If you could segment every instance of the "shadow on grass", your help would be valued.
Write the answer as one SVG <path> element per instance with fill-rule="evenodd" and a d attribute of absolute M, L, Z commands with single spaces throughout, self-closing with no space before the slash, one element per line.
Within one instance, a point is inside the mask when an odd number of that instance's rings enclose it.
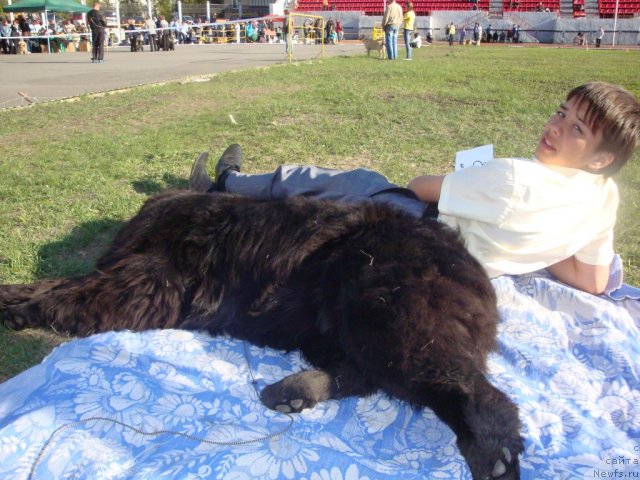
<path fill-rule="evenodd" d="M 154 195 L 168 189 L 177 190 L 184 190 L 188 189 L 188 179 L 187 179 L 169 174 L 164 174 L 161 182 L 151 179 L 146 179 L 136 180 L 131 183 L 135 191 L 142 194 L 150 195 Z"/>
<path fill-rule="evenodd" d="M 125 222 L 114 220 L 97 220 L 84 223 L 77 226 L 63 239 L 42 246 L 39 251 L 39 259 L 35 271 L 35 276 L 39 279 L 75 276 L 87 273 L 91 270 L 100 256 L 106 251 L 117 232 Z"/>
<path fill-rule="evenodd" d="M 34 274 L 37 279 L 54 278 L 82 275 L 89 272 L 103 253 L 107 250 L 118 230 L 123 226 L 124 222 L 110 219 L 90 221 L 77 226 L 63 239 L 45 245 L 39 249 L 39 259 Z M 188 180 L 169 174 L 165 174 L 160 181 L 148 179 L 141 179 L 132 181 L 132 185 L 136 192 L 151 196 L 168 189 L 188 189 Z"/>

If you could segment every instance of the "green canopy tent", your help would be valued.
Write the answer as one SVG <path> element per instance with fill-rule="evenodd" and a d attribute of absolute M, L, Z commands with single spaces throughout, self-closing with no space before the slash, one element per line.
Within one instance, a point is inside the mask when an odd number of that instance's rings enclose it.
<path fill-rule="evenodd" d="M 81 4 L 73 0 L 18 0 L 10 5 L 5 5 L 2 9 L 6 12 L 36 12 L 40 11 L 61 12 L 78 12 L 82 13 L 90 11 L 90 7 Z"/>
<path fill-rule="evenodd" d="M 48 12 L 61 12 L 84 13 L 88 12 L 92 9 L 73 0 L 18 0 L 11 5 L 7 5 L 3 7 L 3 12 L 36 12 L 45 11 L 45 18 L 48 18 Z M 47 40 L 49 51 L 50 53 L 50 40 L 48 36 Z"/>

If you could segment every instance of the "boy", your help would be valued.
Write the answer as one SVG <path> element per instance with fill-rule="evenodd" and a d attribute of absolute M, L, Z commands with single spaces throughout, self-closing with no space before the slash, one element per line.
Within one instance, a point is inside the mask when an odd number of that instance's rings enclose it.
<path fill-rule="evenodd" d="M 390 183 L 381 175 L 365 169 L 343 172 L 311 167 L 279 167 L 274 174 L 246 175 L 240 173 L 241 150 L 237 144 L 229 147 L 216 166 L 216 181 L 213 185 L 205 172 L 206 155 L 201 155 L 194 165 L 190 180 L 190 189 L 198 191 L 216 190 L 242 194 L 257 198 L 281 198 L 299 194 L 348 201 L 380 201 L 394 205 L 414 215 L 430 214 L 437 203 L 440 221 L 460 230 L 468 249 L 480 262 L 491 277 L 507 274 L 522 274 L 546 268 L 560 280 L 574 287 L 593 294 L 602 293 L 607 285 L 613 254 L 613 233 L 618 203 L 618 189 L 610 177 L 622 167 L 640 144 L 640 103 L 632 94 L 621 87 L 601 82 L 594 82 L 573 89 L 544 127 L 543 132 L 532 159 L 514 158 L 492 160 L 484 165 L 441 176 L 420 176 L 410 182 L 407 191 Z"/>

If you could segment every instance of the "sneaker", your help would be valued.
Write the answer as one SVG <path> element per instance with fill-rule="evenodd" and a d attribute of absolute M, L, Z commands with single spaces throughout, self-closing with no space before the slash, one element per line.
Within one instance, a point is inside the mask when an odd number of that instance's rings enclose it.
<path fill-rule="evenodd" d="M 208 152 L 202 152 L 195 162 L 192 167 L 189 179 L 189 191 L 205 193 L 213 189 L 213 183 L 208 175 L 206 171 L 206 162 L 208 158 Z"/>
<path fill-rule="evenodd" d="M 231 144 L 225 151 L 220 158 L 215 169 L 215 189 L 222 192 L 226 191 L 225 186 L 226 179 L 230 171 L 240 172 L 242 157 L 242 151 L 240 145 L 236 144 Z"/>

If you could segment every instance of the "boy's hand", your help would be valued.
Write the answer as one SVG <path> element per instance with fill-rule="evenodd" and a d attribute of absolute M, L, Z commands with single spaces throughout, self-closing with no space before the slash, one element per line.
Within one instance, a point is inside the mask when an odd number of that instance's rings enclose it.
<path fill-rule="evenodd" d="M 605 289 L 609 280 L 610 269 L 610 265 L 592 265 L 581 262 L 573 256 L 548 267 L 547 268 L 553 275 L 563 282 L 573 287 L 594 295 L 601 294 Z"/>
<path fill-rule="evenodd" d="M 444 175 L 435 176 L 431 175 L 423 175 L 415 178 L 409 182 L 408 187 L 410 189 L 422 200 L 429 203 L 438 203 L 441 194 L 443 179 L 444 181 Z"/>

